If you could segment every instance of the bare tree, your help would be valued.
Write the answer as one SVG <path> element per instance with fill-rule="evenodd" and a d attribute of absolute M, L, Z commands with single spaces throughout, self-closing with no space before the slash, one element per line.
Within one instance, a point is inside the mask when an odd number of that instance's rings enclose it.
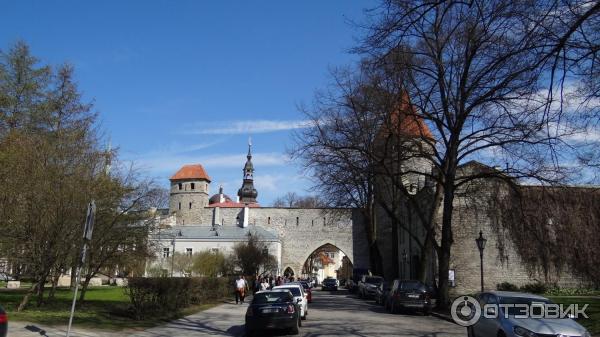
<path fill-rule="evenodd" d="M 294 192 L 288 192 L 283 196 L 276 198 L 273 203 L 273 207 L 283 207 L 306 208 L 318 208 L 325 207 L 326 203 L 317 196 L 300 196 Z"/>
<path fill-rule="evenodd" d="M 587 115 L 561 108 L 553 94 L 555 89 L 550 81 L 555 62 L 552 57 L 562 48 L 548 31 L 549 22 L 561 8 L 560 2 L 470 1 L 401 1 L 387 0 L 374 12 L 367 35 L 358 51 L 370 55 L 375 66 L 399 81 L 400 92 L 405 91 L 415 109 L 408 112 L 416 118 L 424 119 L 432 130 L 432 137 L 422 137 L 425 141 L 424 153 L 428 153 L 435 170 L 428 176 L 434 183 L 434 191 L 442 198 L 439 234 L 435 246 L 438 257 L 438 275 L 442 306 L 448 304 L 448 271 L 453 241 L 452 222 L 455 191 L 474 179 L 494 177 L 530 178 L 546 183 L 565 183 L 574 170 L 568 164 L 586 146 L 570 141 L 586 133 Z M 478 159 L 501 169 L 459 174 L 457 168 L 467 160 Z M 592 3 L 587 18 L 597 15 L 597 4 Z M 562 38 L 569 39 L 568 32 Z M 584 14 L 580 19 L 587 20 Z"/>

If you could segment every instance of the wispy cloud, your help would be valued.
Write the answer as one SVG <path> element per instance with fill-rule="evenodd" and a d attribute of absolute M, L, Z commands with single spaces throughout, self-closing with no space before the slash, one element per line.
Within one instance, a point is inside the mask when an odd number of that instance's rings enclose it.
<path fill-rule="evenodd" d="M 200 163 L 209 171 L 215 172 L 218 169 L 238 168 L 241 170 L 246 160 L 245 154 L 202 156 L 192 158 L 188 155 L 183 155 L 172 153 L 163 153 L 161 154 L 150 153 L 128 158 L 131 161 L 144 170 L 160 174 L 172 174 L 182 166 L 186 164 Z M 289 157 L 281 153 L 255 153 L 253 156 L 253 161 L 262 167 L 284 166 L 289 164 Z"/>
<path fill-rule="evenodd" d="M 310 126 L 311 122 L 307 120 L 290 120 L 286 121 L 270 120 L 246 120 L 244 121 L 224 121 L 205 124 L 197 126 L 195 130 L 186 131 L 185 134 L 194 134 L 211 135 L 222 134 L 226 135 L 241 134 L 251 134 L 275 132 L 306 128 Z"/>

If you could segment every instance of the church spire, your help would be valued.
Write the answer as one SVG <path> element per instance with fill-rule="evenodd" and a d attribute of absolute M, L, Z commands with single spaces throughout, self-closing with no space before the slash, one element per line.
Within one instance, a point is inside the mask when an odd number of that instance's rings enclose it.
<path fill-rule="evenodd" d="M 252 146 L 251 138 L 249 138 L 248 143 L 248 149 L 247 160 L 244 166 L 243 171 L 243 182 L 242 186 L 238 191 L 239 201 L 243 203 L 256 203 L 256 198 L 258 194 L 253 184 L 253 176 L 254 170 L 253 165 L 251 160 L 252 158 L 251 148 Z"/>

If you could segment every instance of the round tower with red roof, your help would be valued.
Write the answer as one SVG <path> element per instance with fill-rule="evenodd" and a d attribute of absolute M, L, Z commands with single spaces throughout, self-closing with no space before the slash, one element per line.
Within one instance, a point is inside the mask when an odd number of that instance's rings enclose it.
<path fill-rule="evenodd" d="M 171 184 L 169 205 L 170 213 L 176 215 L 176 221 L 178 225 L 192 224 L 199 221 L 200 215 L 204 207 L 208 206 L 209 200 L 209 189 L 211 180 L 202 165 L 198 164 L 193 164 L 189 165 L 185 165 L 174 174 L 170 179 Z"/>

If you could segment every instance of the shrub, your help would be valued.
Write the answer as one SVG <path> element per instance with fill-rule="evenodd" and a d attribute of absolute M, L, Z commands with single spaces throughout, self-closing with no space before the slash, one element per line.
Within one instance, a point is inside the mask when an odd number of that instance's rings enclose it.
<path fill-rule="evenodd" d="M 519 287 L 509 282 L 504 282 L 497 284 L 497 290 L 502 291 L 518 291 L 519 289 Z"/>
<path fill-rule="evenodd" d="M 533 283 L 522 286 L 520 289 L 523 292 L 525 292 L 537 294 L 541 294 L 545 293 L 548 289 L 548 287 L 544 284 L 540 282 L 535 282 L 537 283 Z"/>
<path fill-rule="evenodd" d="M 546 290 L 545 294 L 551 296 L 592 296 L 599 295 L 600 291 L 589 288 L 565 288 L 553 287 Z"/>
<path fill-rule="evenodd" d="M 225 278 L 193 278 L 179 277 L 171 278 L 155 277 L 147 278 L 139 277 L 137 278 L 129 278 L 126 290 L 130 298 L 134 319 L 142 319 L 150 315 L 168 314 L 175 315 L 183 308 L 196 304 L 218 299 L 231 294 L 233 291 L 232 280 Z"/>

